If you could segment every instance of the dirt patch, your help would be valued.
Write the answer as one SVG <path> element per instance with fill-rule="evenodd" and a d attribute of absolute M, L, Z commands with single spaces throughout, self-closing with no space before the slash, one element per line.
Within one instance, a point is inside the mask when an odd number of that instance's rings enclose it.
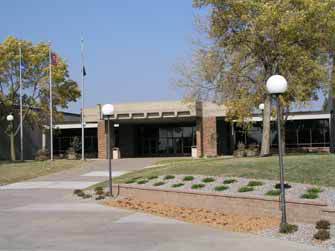
<path fill-rule="evenodd" d="M 102 203 L 108 206 L 121 208 L 125 208 L 144 212 L 160 216 L 168 217 L 187 222 L 198 224 L 203 224 L 214 227 L 221 228 L 225 230 L 237 232 L 248 232 L 254 233 L 278 226 L 280 221 L 276 218 L 272 217 L 255 217 L 236 215 L 228 214 L 218 211 L 211 211 L 206 209 L 202 209 L 179 207 L 159 203 L 135 200 L 130 198 L 123 198 L 125 199 L 112 200 L 108 200 Z"/>

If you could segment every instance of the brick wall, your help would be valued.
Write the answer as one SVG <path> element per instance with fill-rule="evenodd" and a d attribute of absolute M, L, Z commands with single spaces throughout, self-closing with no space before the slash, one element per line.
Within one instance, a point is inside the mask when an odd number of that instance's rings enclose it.
<path fill-rule="evenodd" d="M 202 118 L 202 127 L 203 137 L 202 135 L 203 143 L 203 154 L 206 158 L 207 157 L 217 156 L 217 138 L 216 121 L 216 117 L 206 117 Z"/>
<path fill-rule="evenodd" d="M 106 151 L 107 148 L 106 135 L 105 121 L 104 120 L 100 120 L 98 123 L 97 137 L 98 139 L 98 158 L 101 159 L 105 159 L 107 158 Z"/>
<path fill-rule="evenodd" d="M 225 195 L 216 193 L 202 192 L 179 191 L 168 189 L 157 189 L 141 187 L 134 185 L 115 185 L 115 192 L 118 188 L 121 196 L 134 198 L 139 200 L 163 203 L 180 207 L 197 208 L 202 208 L 217 211 L 217 210 L 232 214 L 254 216 L 260 217 L 265 216 L 276 217 L 280 218 L 281 214 L 279 207 L 279 200 L 275 198 L 268 198 L 253 196 L 242 196 Z M 335 208 L 329 208 L 328 205 L 322 202 L 306 202 L 301 200 L 289 201 L 287 203 L 287 214 L 289 222 L 315 223 L 317 221 L 321 219 L 326 219 L 335 224 Z"/>

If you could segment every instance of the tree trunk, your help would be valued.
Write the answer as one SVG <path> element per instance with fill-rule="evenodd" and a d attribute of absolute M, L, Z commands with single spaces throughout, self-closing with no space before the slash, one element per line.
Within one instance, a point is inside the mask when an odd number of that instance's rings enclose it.
<path fill-rule="evenodd" d="M 11 160 L 14 161 L 16 160 L 15 149 L 15 141 L 14 137 L 15 138 L 13 130 L 10 133 L 10 148 Z"/>
<path fill-rule="evenodd" d="M 269 156 L 270 154 L 270 146 L 271 132 L 270 128 L 271 112 L 271 96 L 267 94 L 264 104 L 263 123 L 262 143 L 261 148 L 260 156 L 262 157 Z"/>

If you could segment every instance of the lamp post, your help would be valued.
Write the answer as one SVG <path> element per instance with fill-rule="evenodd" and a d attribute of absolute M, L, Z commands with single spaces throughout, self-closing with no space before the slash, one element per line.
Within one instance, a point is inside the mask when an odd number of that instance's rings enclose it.
<path fill-rule="evenodd" d="M 267 81 L 266 86 L 268 93 L 274 96 L 275 96 L 277 103 L 277 119 L 278 141 L 279 160 L 280 172 L 280 189 L 281 191 L 280 196 L 281 210 L 282 214 L 281 221 L 281 227 L 287 225 L 286 210 L 285 191 L 284 174 L 283 153 L 281 133 L 281 110 L 279 96 L 285 92 L 286 92 L 287 88 L 287 81 L 283 76 L 279 75 L 272 75 Z"/>
<path fill-rule="evenodd" d="M 264 110 L 264 103 L 259 104 L 259 107 L 258 107 L 261 112 L 261 120 L 262 118 L 261 123 L 261 127 L 260 128 L 262 132 L 263 129 L 263 124 L 262 126 L 264 118 L 264 112 L 263 114 Z M 260 139 L 260 143 L 262 140 L 262 139 Z M 260 137 L 262 138 L 262 136 Z"/>
<path fill-rule="evenodd" d="M 109 166 L 109 191 L 111 197 L 112 195 L 112 174 L 111 159 L 111 155 L 110 136 L 110 118 L 111 116 L 114 112 L 114 106 L 110 104 L 107 104 L 102 107 L 102 112 L 104 119 L 107 119 L 107 155 Z"/>
<path fill-rule="evenodd" d="M 15 154 L 14 139 L 14 116 L 11 114 L 8 114 L 6 118 L 9 123 L 10 123 L 9 127 L 10 125 L 10 130 L 9 134 L 10 140 L 10 149 L 11 159 L 13 162 L 16 158 Z"/>

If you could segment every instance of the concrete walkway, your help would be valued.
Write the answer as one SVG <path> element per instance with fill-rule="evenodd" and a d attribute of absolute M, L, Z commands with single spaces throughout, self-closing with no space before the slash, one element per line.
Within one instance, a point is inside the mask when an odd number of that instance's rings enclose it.
<path fill-rule="evenodd" d="M 194 225 L 174 220 L 120 209 L 109 208 L 92 201 L 81 200 L 72 196 L 72 189 L 47 187 L 33 188 L 19 188 L 13 189 L 0 189 L 0 250 L 46 250 L 51 251 L 70 250 L 119 250 L 124 251 L 143 250 L 156 250 L 169 251 L 174 250 L 193 251 L 214 250 L 244 251 L 248 250 L 265 251 L 269 250 L 274 251 L 306 251 L 323 250 L 291 242 L 260 238 L 256 236 L 236 233 L 230 233 L 198 225 Z M 102 173 L 106 172 L 107 162 L 103 161 L 88 161 L 82 168 L 69 170 L 59 173 L 35 179 L 28 182 L 98 182 L 106 179 Z M 113 162 L 114 171 L 124 172 L 142 168 L 153 164 L 158 159 L 126 159 Z"/>

